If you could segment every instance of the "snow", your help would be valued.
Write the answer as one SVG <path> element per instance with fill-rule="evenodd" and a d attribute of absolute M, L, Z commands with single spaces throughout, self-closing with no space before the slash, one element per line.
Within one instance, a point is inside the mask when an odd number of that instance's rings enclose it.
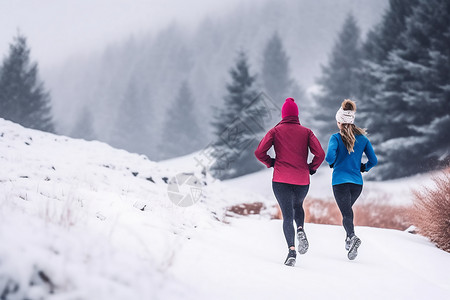
<path fill-rule="evenodd" d="M 306 224 L 307 235 L 310 242 L 310 248 L 304 256 L 297 256 L 297 265 L 292 269 L 282 264 L 287 254 L 280 220 L 235 219 L 230 226 L 222 226 L 216 231 L 197 232 L 200 242 L 189 242 L 179 253 L 172 272 L 199 289 L 204 298 L 208 298 L 213 290 L 215 299 L 280 299 L 293 298 L 322 299 L 346 299 L 350 297 L 358 299 L 446 299 L 450 294 L 450 287 L 446 270 L 450 267 L 450 255 L 437 249 L 422 237 L 398 231 L 363 227 L 355 229 L 363 241 L 356 261 L 348 261 L 344 247 L 344 230 L 339 226 Z"/>
<path fill-rule="evenodd" d="M 358 259 L 348 262 L 344 248 L 344 231 L 341 226 L 305 224 L 311 247 L 307 254 L 299 258 L 296 267 L 288 268 L 282 264 L 287 253 L 280 220 L 270 220 L 265 214 L 238 218 L 225 217 L 227 206 L 257 201 L 272 205 L 275 201 L 268 191 L 271 175 L 267 170 L 238 179 L 222 182 L 203 175 L 195 167 L 194 154 L 173 160 L 157 163 L 143 156 L 116 149 L 99 142 L 88 142 L 27 129 L 13 123 L 0 119 L 0 238 L 0 293 L 3 299 L 160 299 L 272 299 L 276 297 L 310 296 L 314 299 L 347 298 L 349 291 L 364 299 L 424 299 L 449 299 L 450 287 L 447 274 L 450 267 L 450 254 L 438 249 L 423 237 L 399 231 L 357 227 L 356 231 L 363 241 Z M 171 202 L 167 192 L 167 180 L 182 172 L 193 173 L 203 183 L 201 200 L 189 207 L 179 207 Z M 311 185 L 313 194 L 329 185 L 328 168 L 322 167 Z M 388 190 L 398 192 L 396 183 L 379 183 L 373 191 Z M 400 181 L 413 184 L 424 180 L 420 177 Z"/>

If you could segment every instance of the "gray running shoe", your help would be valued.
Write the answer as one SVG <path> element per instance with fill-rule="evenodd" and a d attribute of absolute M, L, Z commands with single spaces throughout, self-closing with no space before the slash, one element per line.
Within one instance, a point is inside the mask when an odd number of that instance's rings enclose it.
<path fill-rule="evenodd" d="M 350 246 L 348 254 L 348 259 L 350 260 L 354 260 L 358 254 L 357 249 L 358 251 L 358 248 L 361 244 L 361 240 L 355 235 L 353 235 L 350 240 Z"/>
<path fill-rule="evenodd" d="M 308 251 L 309 245 L 306 235 L 304 231 L 305 230 L 299 230 L 297 233 L 297 238 L 299 243 L 298 247 L 298 251 L 300 254 L 304 254 Z"/>
<path fill-rule="evenodd" d="M 290 266 L 295 266 L 296 260 L 296 251 L 290 249 L 287 257 L 284 263 L 285 265 Z"/>
<path fill-rule="evenodd" d="M 350 248 L 350 241 L 351 241 L 350 237 L 347 236 L 346 240 L 345 238 L 345 249 L 348 251 Z"/>

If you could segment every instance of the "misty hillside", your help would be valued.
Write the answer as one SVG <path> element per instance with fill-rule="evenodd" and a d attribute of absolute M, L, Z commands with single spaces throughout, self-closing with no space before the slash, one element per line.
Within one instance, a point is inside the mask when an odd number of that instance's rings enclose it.
<path fill-rule="evenodd" d="M 305 97 L 301 91 L 311 86 L 320 72 L 320 64 L 325 63 L 338 31 L 348 13 L 352 11 L 364 33 L 379 20 L 388 2 L 375 0 L 362 2 L 351 0 L 285 1 L 265 1 L 257 4 L 243 3 L 229 14 L 216 16 L 207 16 L 194 31 L 185 30 L 182 24 L 173 23 L 156 35 L 144 34 L 135 35 L 121 42 L 107 46 L 103 52 L 72 59 L 47 75 L 46 81 L 51 91 L 56 122 L 59 132 L 74 136 L 89 136 L 132 151 L 149 155 L 153 159 L 159 159 L 158 146 L 162 139 L 161 130 L 166 119 L 171 119 L 171 106 L 185 80 L 188 84 L 195 102 L 192 108 L 198 117 L 202 147 L 212 140 L 210 124 L 213 106 L 220 106 L 229 77 L 228 71 L 233 65 L 238 50 L 245 50 L 249 58 L 252 73 L 260 73 L 263 49 L 270 37 L 276 32 L 280 35 L 286 52 L 290 59 L 291 76 L 300 87 L 293 97 L 300 100 Z M 139 142 L 135 145 L 115 138 L 127 122 L 126 117 L 130 109 L 137 109 L 142 113 L 131 122 L 142 125 Z M 90 123 L 89 133 L 80 132 L 80 124 Z"/>

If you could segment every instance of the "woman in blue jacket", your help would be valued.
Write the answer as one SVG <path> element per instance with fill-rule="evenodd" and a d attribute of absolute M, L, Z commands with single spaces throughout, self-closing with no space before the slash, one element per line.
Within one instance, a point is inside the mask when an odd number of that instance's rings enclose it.
<path fill-rule="evenodd" d="M 347 236 L 345 241 L 348 252 L 348 257 L 351 261 L 357 257 L 357 250 L 362 241 L 355 234 L 354 230 L 352 206 L 358 198 L 362 191 L 363 185 L 363 181 L 361 173 L 368 171 L 377 164 L 377 158 L 370 142 L 366 136 L 365 130 L 354 125 L 356 106 L 353 101 L 347 99 L 342 102 L 341 107 L 336 114 L 337 125 L 340 131 L 330 137 L 326 158 L 327 163 L 333 168 L 332 183 L 334 196 L 343 218 L 343 223 Z M 363 152 L 367 156 L 368 162 L 364 164 L 361 162 Z"/>

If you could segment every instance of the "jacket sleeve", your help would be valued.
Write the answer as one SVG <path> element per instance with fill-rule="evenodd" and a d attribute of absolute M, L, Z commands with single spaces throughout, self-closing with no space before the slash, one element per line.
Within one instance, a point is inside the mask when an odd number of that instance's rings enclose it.
<path fill-rule="evenodd" d="M 272 159 L 267 153 L 267 152 L 271 147 L 273 144 L 274 133 L 271 129 L 264 137 L 260 142 L 257 148 L 254 153 L 257 159 L 267 166 L 269 169 L 272 165 Z"/>
<path fill-rule="evenodd" d="M 365 170 L 368 171 L 377 164 L 378 161 L 373 149 L 372 145 L 371 145 L 370 141 L 368 141 L 365 147 L 364 152 L 366 155 L 368 159 L 368 163 L 367 161 Z"/>
<path fill-rule="evenodd" d="M 314 156 L 313 160 L 312 161 L 309 165 L 309 169 L 314 171 L 317 170 L 322 163 L 325 157 L 325 154 L 323 149 L 319 141 L 312 131 L 310 131 L 309 136 L 309 147 L 311 152 Z"/>
<path fill-rule="evenodd" d="M 335 163 L 337 156 L 338 142 L 335 136 L 333 134 L 330 138 L 328 146 L 327 153 L 325 159 L 329 165 L 331 165 Z"/>

